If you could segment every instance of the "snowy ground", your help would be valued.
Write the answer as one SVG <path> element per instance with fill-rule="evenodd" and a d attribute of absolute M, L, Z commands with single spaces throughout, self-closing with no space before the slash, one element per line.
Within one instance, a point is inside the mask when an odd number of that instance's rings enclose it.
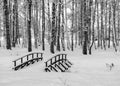
<path fill-rule="evenodd" d="M 93 51 L 91 56 L 89 55 L 86 56 L 82 55 L 81 50 L 82 49 L 76 49 L 75 52 L 68 51 L 67 53 L 68 55 L 68 59 L 74 64 L 70 70 L 70 71 L 65 73 L 61 73 L 51 72 L 52 73 L 47 72 L 47 73 L 43 71 L 45 65 L 44 63 L 45 61 L 55 55 L 50 54 L 48 50 L 45 51 L 47 52 L 43 52 L 44 54 L 44 60 L 29 66 L 17 71 L 12 70 L 13 65 L 12 61 L 18 58 L 27 54 L 27 49 L 18 48 L 11 50 L 13 51 L 8 51 L 4 49 L 0 48 L 0 86 L 120 86 L 120 52 L 115 53 L 113 49 L 105 51 L 103 50 L 99 50 Z M 113 67 L 111 71 L 110 72 L 108 67 L 106 67 L 106 63 L 114 63 L 115 66 Z M 35 50 L 33 51 L 38 51 L 40 52 L 42 50 Z M 64 53 L 66 53 L 65 51 Z"/>

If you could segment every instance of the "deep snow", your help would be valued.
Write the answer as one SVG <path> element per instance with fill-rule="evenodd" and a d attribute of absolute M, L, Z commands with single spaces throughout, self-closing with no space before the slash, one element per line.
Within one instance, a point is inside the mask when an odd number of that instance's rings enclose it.
<path fill-rule="evenodd" d="M 77 48 L 74 52 L 69 51 L 63 52 L 60 53 L 68 53 L 67 58 L 74 64 L 71 69 L 67 72 L 63 73 L 57 72 L 59 73 L 53 72 L 44 72 L 44 68 L 45 66 L 44 62 L 48 59 L 55 55 L 54 53 L 54 55 L 49 52 L 49 50 L 44 51 L 44 52 L 42 51 L 44 54 L 44 60 L 29 66 L 17 71 L 12 70 L 13 65 L 12 61 L 18 58 L 27 54 L 27 49 L 20 48 L 16 48 L 11 51 L 0 48 L 0 86 L 120 86 L 120 52 L 114 52 L 114 50 L 110 49 L 106 51 L 102 50 L 93 50 L 92 55 L 85 55 L 87 56 L 82 55 L 82 53 L 81 49 Z M 106 63 L 114 63 L 115 66 L 114 66 L 110 72 L 109 68 L 106 65 Z M 41 50 L 40 49 L 36 50 L 35 49 L 32 51 L 37 52 L 41 52 Z M 59 52 L 55 53 L 58 54 Z"/>

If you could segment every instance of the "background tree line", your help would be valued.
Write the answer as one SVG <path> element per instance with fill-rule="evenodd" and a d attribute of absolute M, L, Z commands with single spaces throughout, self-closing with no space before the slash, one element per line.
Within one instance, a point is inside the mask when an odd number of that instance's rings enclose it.
<path fill-rule="evenodd" d="M 116 51 L 117 51 L 119 47 L 120 33 L 120 2 L 119 0 L 0 0 L 0 26 L 1 30 L 0 34 L 5 38 L 5 45 L 7 49 L 12 49 L 12 47 L 16 47 L 18 45 L 22 44 L 22 47 L 28 48 L 28 51 L 31 52 L 33 47 L 38 48 L 38 46 L 42 46 L 42 50 L 46 50 L 45 49 L 46 42 L 50 47 L 50 49 L 51 53 L 55 53 L 55 51 L 64 51 L 68 49 L 69 50 L 73 51 L 76 47 L 80 46 L 86 51 L 88 50 L 91 55 L 91 50 L 93 46 L 96 50 L 98 48 L 105 49 L 113 47 Z M 85 34 L 86 31 L 86 36 Z"/>

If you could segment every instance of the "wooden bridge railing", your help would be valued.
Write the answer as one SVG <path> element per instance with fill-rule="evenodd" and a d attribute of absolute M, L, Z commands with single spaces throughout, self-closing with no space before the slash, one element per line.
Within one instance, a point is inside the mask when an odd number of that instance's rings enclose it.
<path fill-rule="evenodd" d="M 13 61 L 14 65 L 14 67 L 15 67 L 28 61 L 34 59 L 43 58 L 43 53 L 39 53 L 35 52 L 36 53 L 31 53 L 22 57 L 17 59 Z M 36 56 L 35 57 L 35 55 L 36 55 Z M 19 64 L 18 65 L 18 63 L 19 63 Z"/>
<path fill-rule="evenodd" d="M 59 54 L 55 56 L 50 59 L 49 60 L 45 62 L 47 68 L 49 65 L 52 65 L 57 62 L 59 61 L 63 61 L 67 59 L 67 54 Z"/>

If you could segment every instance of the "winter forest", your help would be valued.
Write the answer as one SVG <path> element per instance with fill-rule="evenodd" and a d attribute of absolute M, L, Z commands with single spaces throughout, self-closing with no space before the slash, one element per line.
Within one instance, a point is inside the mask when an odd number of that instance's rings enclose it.
<path fill-rule="evenodd" d="M 120 86 L 120 26 L 120 0 L 0 0 L 0 86 Z"/>
<path fill-rule="evenodd" d="M 119 14 L 120 16 L 120 10 L 119 0 L 1 0 L 0 5 L 1 3 L 0 22 L 0 46 L 10 50 L 15 47 L 19 46 L 23 48 L 28 48 L 28 51 L 31 52 L 33 47 L 38 49 L 38 46 L 42 46 L 42 50 L 45 50 L 45 44 L 48 44 L 50 49 L 51 53 L 55 53 L 57 51 L 62 51 L 69 50 L 74 51 L 74 50 L 77 46 L 81 46 L 81 48 L 83 48 L 87 47 L 87 48 L 91 54 L 91 48 L 94 46 L 95 49 L 99 48 L 103 49 L 107 50 L 106 49 L 111 47 L 115 49 L 115 51 L 117 51 L 119 47 L 120 31 L 119 26 L 120 28 Z M 86 39 L 86 43 L 85 45 L 85 41 Z"/>

